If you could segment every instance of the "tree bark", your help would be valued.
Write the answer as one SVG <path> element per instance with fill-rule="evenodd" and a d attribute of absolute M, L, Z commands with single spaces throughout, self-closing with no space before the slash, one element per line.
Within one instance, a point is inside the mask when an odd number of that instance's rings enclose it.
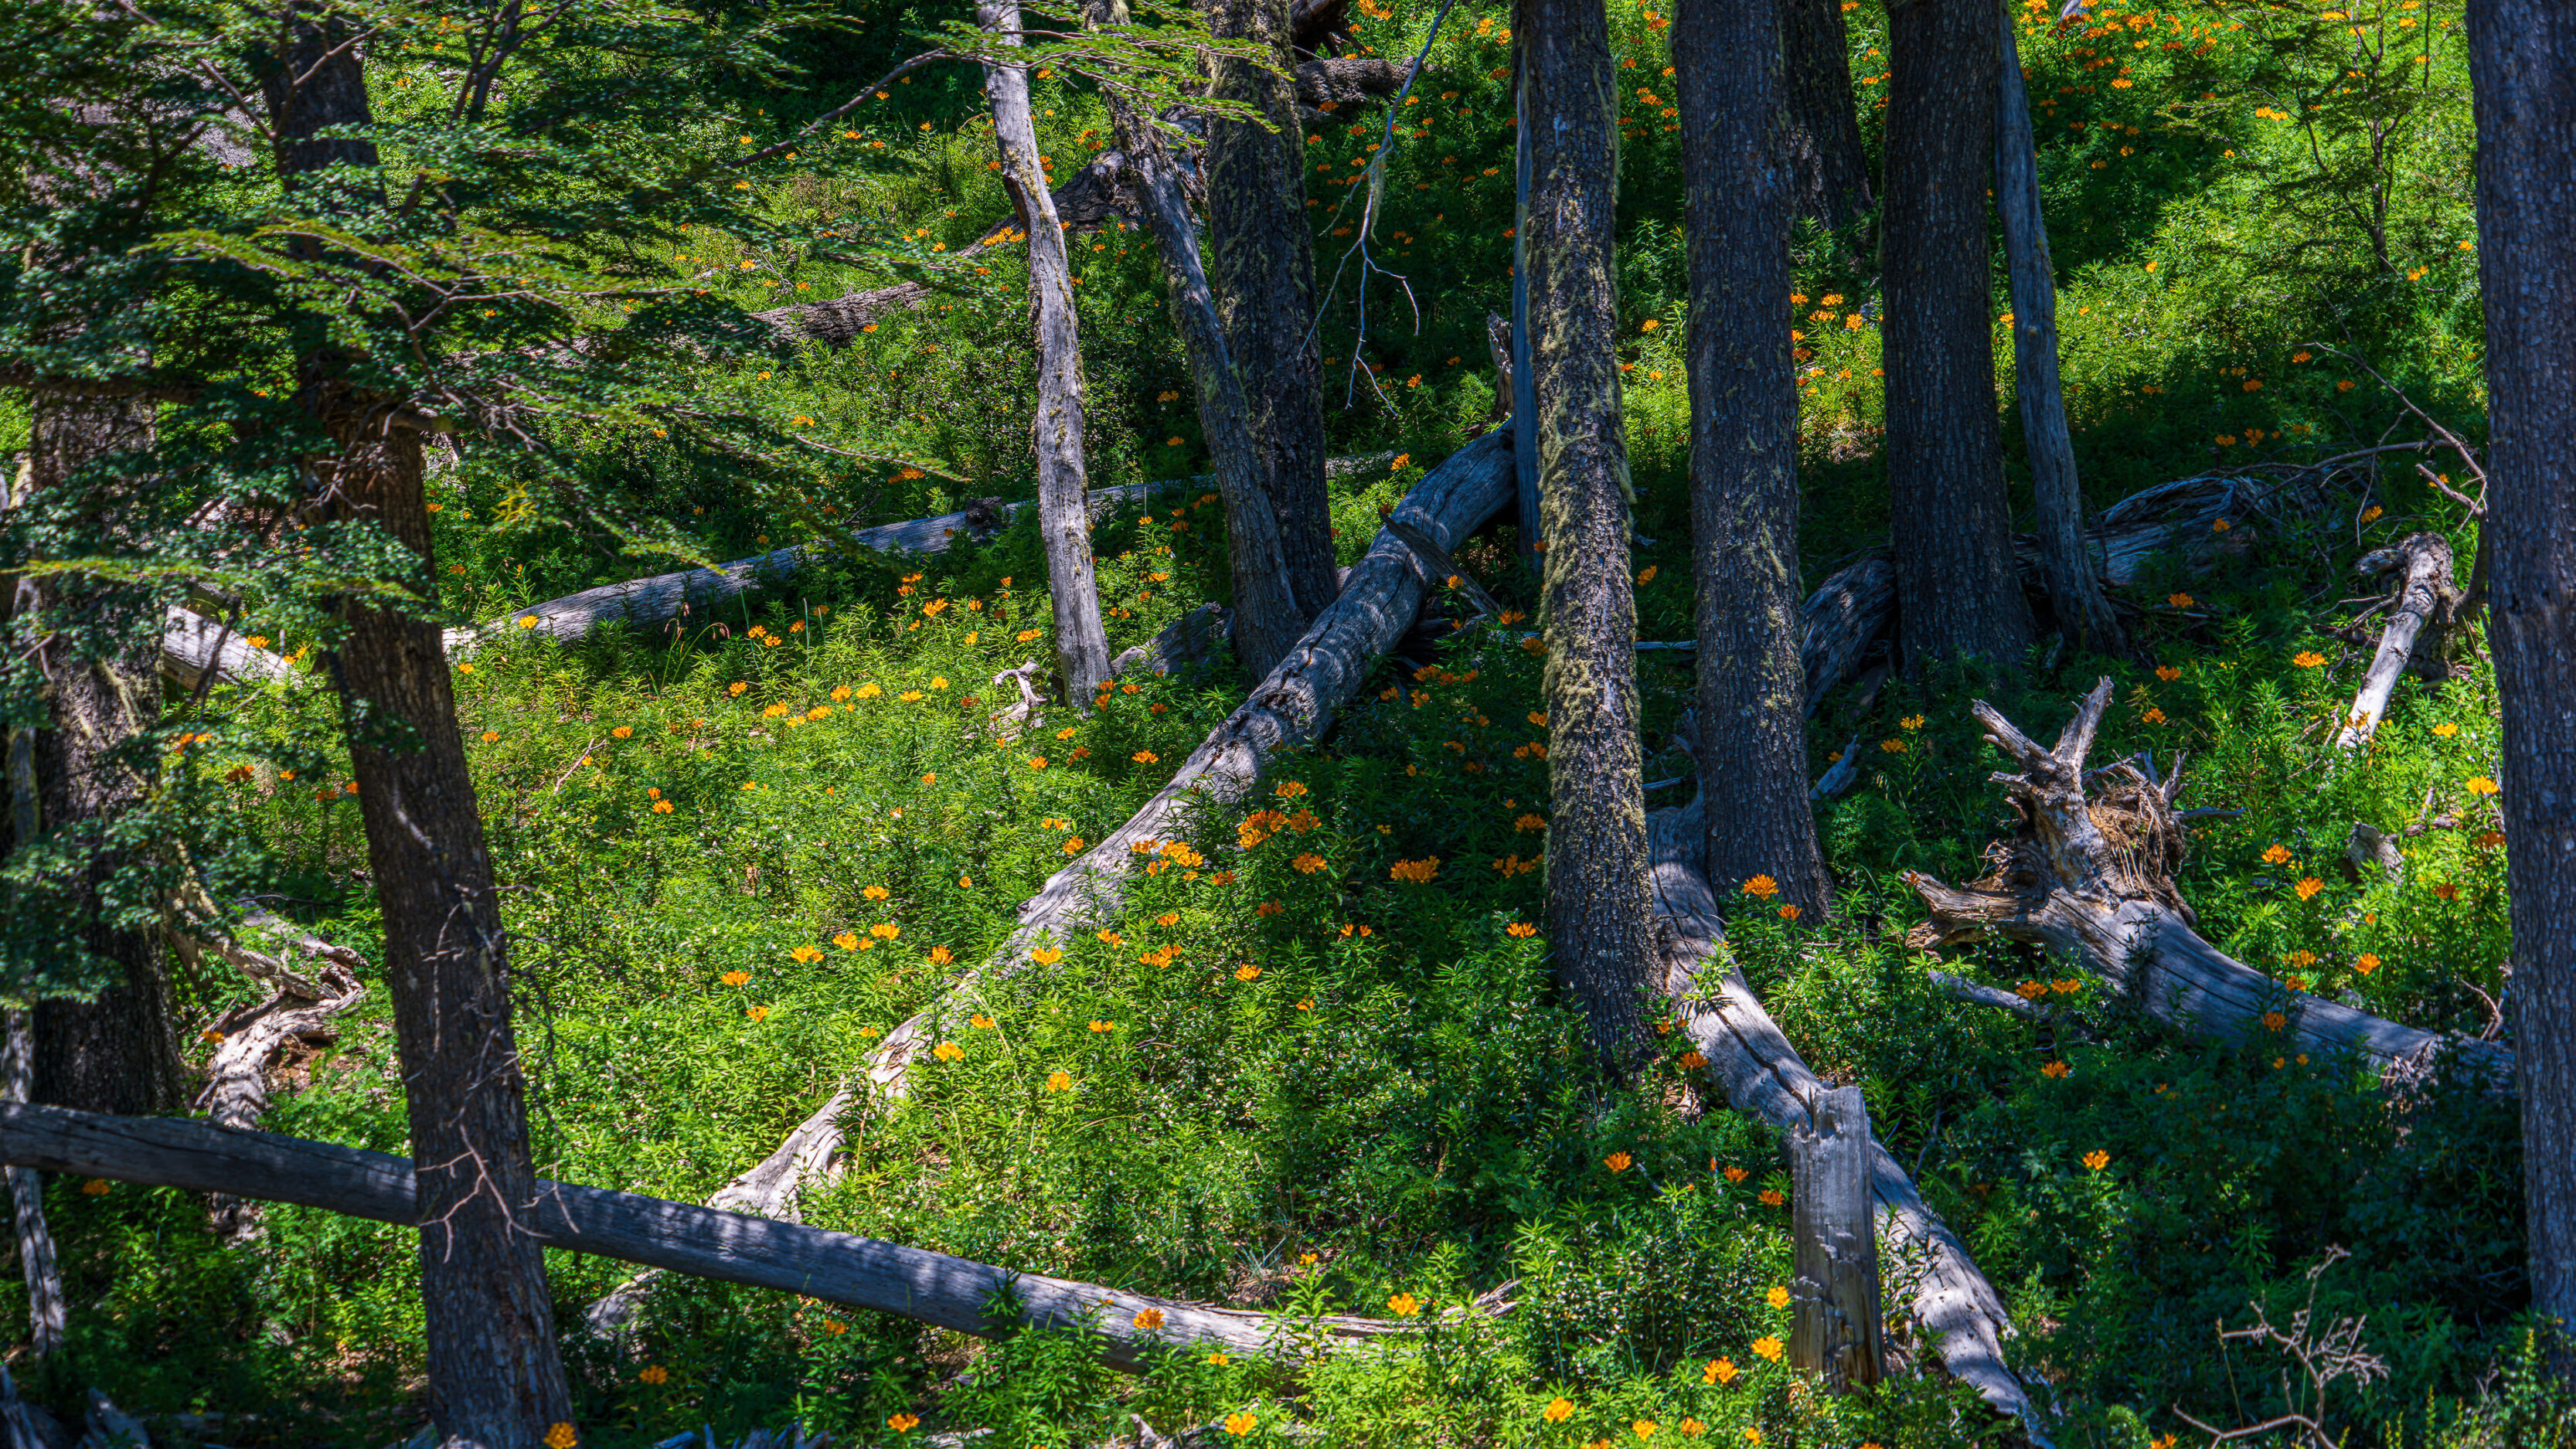
<path fill-rule="evenodd" d="M 1338 591 L 1325 474 L 1326 452 L 1314 318 L 1314 260 L 1306 212 L 1297 85 L 1291 77 L 1289 0 L 1206 0 L 1207 19 L 1216 37 L 1259 42 L 1278 69 L 1225 57 L 1212 62 L 1211 95 L 1252 105 L 1276 131 L 1251 121 L 1211 119 L 1205 153 L 1209 280 L 1227 347 L 1246 395 L 1250 431 L 1262 464 L 1262 483 L 1276 514 L 1291 593 L 1301 613 L 1311 620 Z"/>
<path fill-rule="evenodd" d="M 1796 383 L 1780 310 L 1790 289 L 1787 176 L 1770 149 L 1780 129 L 1780 0 L 1680 0 L 1671 33 L 1682 129 L 1690 266 L 1691 507 L 1696 573 L 1697 702 L 1710 879 L 1732 886 L 1769 875 L 1786 903 L 1812 914 L 1831 909 L 1833 888 L 1818 847 L 1808 792 L 1797 548 Z"/>
<path fill-rule="evenodd" d="M 1635 612 L 1629 549 L 1630 489 L 1614 347 L 1619 328 L 1613 251 L 1617 169 L 1615 72 L 1602 0 L 1520 0 L 1513 29 L 1526 44 L 1521 126 L 1530 182 L 1518 250 L 1527 290 L 1529 372 L 1537 400 L 1525 423 L 1536 434 L 1543 528 L 1544 690 L 1550 729 L 1549 779 L 1553 814 L 1547 858 L 1547 925 L 1555 978 L 1585 1009 L 1602 1062 L 1624 1072 L 1647 1047 L 1643 1008 L 1652 948 L 1645 870 L 1646 838 L 1634 654 Z"/>
<path fill-rule="evenodd" d="M 1134 191 L 1155 236 L 1197 396 L 1198 410 L 1225 508 L 1235 615 L 1234 648 L 1245 675 L 1256 680 L 1276 666 L 1309 622 L 1291 592 L 1277 514 L 1262 484 L 1263 460 L 1250 432 L 1250 407 L 1219 320 L 1182 181 L 1152 120 L 1116 92 L 1103 92 L 1119 142 L 1127 154 Z M 1111 23 L 1125 22 L 1125 0 L 1110 0 L 1103 8 Z"/>
<path fill-rule="evenodd" d="M 2568 360 L 2576 355 L 2576 13 L 2542 0 L 2472 0 L 2467 15 L 2478 146 L 2477 203 L 2491 429 L 2489 547 L 2492 642 L 2503 702 L 2502 811 L 2508 838 L 2515 1041 L 2521 1090 L 2533 1307 L 2563 1324 L 2576 1324 L 2576 383 Z"/>
<path fill-rule="evenodd" d="M 1037 353 L 1038 403 L 1033 424 L 1041 537 L 1048 565 L 1058 670 L 1067 698 L 1081 707 L 1108 678 L 1109 651 L 1102 622 L 1089 531 L 1078 320 L 1064 238 L 1037 148 L 1025 69 L 988 65 L 985 78 L 1005 186 L 1013 198 L 1027 242 L 1032 321 Z M 978 22 L 1013 47 L 1021 44 L 1018 0 L 988 0 L 978 8 Z"/>
<path fill-rule="evenodd" d="M 1509 365 L 1503 372 L 1509 391 L 1508 415 L 1518 420 L 1537 417 L 1530 309 L 1528 246 L 1532 198 L 1533 154 L 1529 127 L 1518 120 L 1535 114 L 1530 87 L 1528 31 L 1516 24 L 1512 46 L 1515 126 L 1515 244 L 1510 297 L 1512 310 L 1507 334 Z M 1522 566 L 1534 576 L 1543 573 L 1546 538 L 1540 487 L 1540 434 L 1535 424 L 1515 429 L 1516 510 L 1519 523 L 1518 550 Z"/>
<path fill-rule="evenodd" d="M 416 1175 L 430 1411 L 452 1445 L 532 1449 L 572 1416 L 538 1239 L 528 1229 L 537 1187 L 529 1152 L 521 1070 L 511 1020 L 505 941 L 438 625 L 400 610 L 346 600 L 337 609 L 345 633 L 322 659 L 338 690 L 384 928 L 386 974 L 394 1011 Z M 303 361 L 302 392 L 337 446 L 311 464 L 322 510 L 336 521 L 380 528 L 416 559 L 395 581 L 429 597 L 434 571 L 418 434 L 390 426 L 386 410 L 366 411 L 342 390 L 349 359 L 326 350 Z M 363 135 L 372 122 L 361 61 L 333 22 L 298 22 L 268 91 L 289 197 L 328 211 L 375 186 L 376 149 Z"/>
<path fill-rule="evenodd" d="M 1888 467 L 1902 653 L 1909 671 L 1941 659 L 1975 655 L 1998 667 L 2017 668 L 2030 641 L 2031 623 L 2013 569 L 2007 499 L 2001 469 L 1989 317 L 1989 242 L 1985 199 L 1992 147 L 1997 51 L 1991 0 L 1899 0 L 1890 6 L 1886 186 L 1881 208 Z"/>
<path fill-rule="evenodd" d="M 2112 655 L 2128 654 L 2126 634 L 2106 595 L 2085 539 L 2084 509 L 2060 380 L 2055 285 L 2041 204 L 2028 96 L 2018 57 L 2012 6 L 1994 5 L 2001 60 L 1997 68 L 1996 193 L 2008 263 L 2018 395 L 2023 432 L 2033 474 L 2041 568 L 2060 630 L 2077 646 Z"/>
<path fill-rule="evenodd" d="M 1841 1087 L 1819 1092 L 1809 1102 L 1810 1121 L 1790 1130 L 1795 1307 L 1789 1344 L 1792 1367 L 1820 1375 L 1830 1392 L 1877 1383 L 1883 1375 L 1882 1310 L 1877 1248 L 1873 1226 L 1873 1136 L 1861 1088 Z"/>
<path fill-rule="evenodd" d="M 52 906 L 64 921 L 80 920 L 81 945 L 116 976 L 90 1001 L 40 1000 L 31 1012 L 32 1100 L 86 1110 L 145 1115 L 180 1110 L 184 1097 L 165 956 L 154 928 L 118 917 L 115 876 L 130 862 L 112 839 L 119 819 L 143 804 L 149 783 L 122 754 L 157 715 L 158 689 L 152 657 L 102 657 L 77 641 L 130 638 L 135 611 L 152 607 L 146 590 L 94 581 L 20 579 L 12 608 L 36 630 L 33 664 L 42 677 L 48 725 L 30 733 L 38 834 L 87 856 L 86 865 L 57 885 L 67 894 Z M 42 397 L 34 409 L 26 498 L 83 515 L 104 530 L 119 531 L 120 502 L 99 489 L 74 497 L 80 469 L 105 454 L 150 446 L 154 430 L 151 405 L 119 400 Z"/>
<path fill-rule="evenodd" d="M 1780 28 L 1785 54 L 1782 126 L 1776 138 L 1785 167 L 1786 203 L 1792 215 L 1808 217 L 1827 229 L 1841 229 L 1860 219 L 1871 206 L 1871 186 L 1866 153 L 1863 148 L 1850 73 L 1847 33 L 1840 0 L 1781 0 Z M 1764 319 L 1766 327 L 1776 322 L 1776 316 Z"/>

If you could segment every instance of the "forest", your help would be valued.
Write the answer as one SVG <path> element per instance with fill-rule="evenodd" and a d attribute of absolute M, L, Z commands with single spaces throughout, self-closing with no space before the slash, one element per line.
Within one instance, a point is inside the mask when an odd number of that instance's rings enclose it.
<path fill-rule="evenodd" d="M 2543 0 L 15 0 L 0 67 L 0 1157 L 0 1444 L 9 1449 L 1247 1448 L 2512 1449 L 2576 1442 L 2576 11 Z"/>

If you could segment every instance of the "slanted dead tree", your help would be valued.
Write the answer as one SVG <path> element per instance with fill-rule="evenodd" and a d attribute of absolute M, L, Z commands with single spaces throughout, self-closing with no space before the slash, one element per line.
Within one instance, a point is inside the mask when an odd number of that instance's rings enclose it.
<path fill-rule="evenodd" d="M 2358 559 L 2355 570 L 2366 577 L 2394 575 L 2399 585 L 2372 661 L 2334 740 L 2338 749 L 2351 750 L 2366 744 L 2383 721 L 2397 682 L 2409 672 L 2430 683 L 2449 680 L 2447 654 L 2465 597 L 2453 579 L 2454 561 L 2449 541 L 2437 534 L 2421 531 Z"/>
<path fill-rule="evenodd" d="M 1041 539 L 1048 570 L 1059 676 L 1070 700 L 1085 701 L 1108 677 L 1109 659 L 1090 544 L 1084 447 L 1085 425 L 1077 315 L 1064 234 L 1045 178 L 1030 108 L 1027 72 L 1016 65 L 987 65 L 986 86 L 1005 185 L 1014 201 L 1027 248 L 1038 401 L 1033 420 Z M 1023 48 L 1017 0 L 986 0 L 978 9 L 978 21 L 1007 48 Z"/>
<path fill-rule="evenodd" d="M 2011 5 L 1994 5 L 2001 57 L 1997 75 L 1996 195 L 2008 265 L 2018 400 L 2037 507 L 2040 568 L 2060 631 L 2075 644 L 2117 656 L 2128 652 L 2125 630 L 2107 598 L 2084 535 L 2084 510 L 2060 378 L 2055 283 L 2041 199 L 2028 95 L 2017 52 L 2018 13 Z"/>
<path fill-rule="evenodd" d="M 2278 1040 L 2291 1050 L 2350 1053 L 2391 1081 L 2414 1080 L 2445 1050 L 2501 1092 L 2512 1091 L 2513 1053 L 2495 1044 L 2402 1025 L 2283 985 L 2232 959 L 2202 937 L 2174 879 L 2187 847 L 2186 826 L 2174 802 L 2184 784 L 2179 761 L 2161 775 L 2147 756 L 2088 770 L 2086 761 L 2114 688 L 2107 677 L 2085 699 L 2052 748 L 2034 742 L 1983 700 L 1972 711 L 2019 772 L 1995 775 L 2016 818 L 2013 834 L 1987 847 L 1988 876 L 1955 889 L 1918 870 L 1904 876 L 1931 914 L 1908 938 L 1918 949 L 1978 939 L 1990 931 L 2075 957 L 2149 1017 L 2186 1034 L 2224 1041 Z"/>
<path fill-rule="evenodd" d="M 1164 1349 L 1212 1346 L 1243 1354 L 1280 1354 L 1270 1314 L 1219 1308 L 998 1267 L 924 1249 L 623 1192 L 537 1180 L 518 1217 L 533 1247 L 559 1248 L 876 1311 L 981 1337 L 995 1337 L 1023 1325 L 1085 1331 L 1112 1367 L 1140 1372 Z M 0 1103 L 0 1163 L 42 1170 L 305 1206 L 407 1227 L 424 1225 L 414 1163 L 392 1155 L 187 1119 L 118 1117 L 42 1106 Z M 1290 1353 L 1420 1332 L 1425 1322 L 1325 1315 L 1302 1325 L 1306 1342 L 1285 1345 Z M 1507 1311 L 1514 1285 L 1507 1283 L 1443 1319 Z M 997 1322 L 986 1309 L 999 1299 L 1017 1303 L 1016 1316 Z"/>
<path fill-rule="evenodd" d="M 802 1189 L 830 1171 L 859 1108 L 903 1100 L 910 1066 L 933 1049 L 948 1025 L 968 1010 L 983 982 L 1023 968 L 1036 950 L 1061 946 L 1083 923 L 1115 916 L 1126 879 L 1161 847 L 1206 826 L 1209 810 L 1245 800 L 1280 748 L 1318 738 L 1375 665 L 1410 629 L 1434 580 L 1412 547 L 1389 528 L 1344 576 L 1340 592 L 1283 660 L 1135 815 L 1060 871 L 1018 909 L 1016 930 L 990 957 L 963 973 L 939 999 L 890 1031 L 851 1075 L 764 1160 L 716 1191 L 711 1206 L 792 1218 Z M 1510 428 L 1486 434 L 1430 471 L 1392 512 L 1390 518 L 1449 550 L 1507 505 L 1514 485 Z M 639 1278 L 593 1302 L 584 1314 L 596 1330 L 618 1332 L 631 1320 L 649 1283 Z"/>

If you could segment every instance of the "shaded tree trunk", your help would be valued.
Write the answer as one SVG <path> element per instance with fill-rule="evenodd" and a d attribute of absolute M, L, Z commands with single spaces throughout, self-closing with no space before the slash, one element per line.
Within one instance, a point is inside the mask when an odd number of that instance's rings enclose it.
<path fill-rule="evenodd" d="M 527 1222 L 537 1187 L 527 1140 L 524 1083 L 511 1020 L 505 934 L 455 713 L 451 678 L 435 621 L 350 599 L 337 609 L 346 632 L 322 659 L 338 691 L 384 927 L 384 963 L 394 1014 L 416 1178 L 430 1411 L 451 1445 L 538 1449 L 552 1428 L 572 1419 L 539 1241 Z M 302 363 L 301 393 L 337 446 L 312 464 L 320 510 L 334 521 L 380 528 L 415 557 L 394 581 L 433 597 L 430 531 L 419 437 L 344 389 L 348 358 L 324 351 Z M 375 146 L 364 138 L 314 139 L 325 128 L 362 129 L 372 123 L 361 62 L 331 23 L 298 25 L 268 94 L 290 196 L 328 211 L 342 197 L 365 201 L 377 183 Z"/>
<path fill-rule="evenodd" d="M 2001 469 L 1989 316 L 1989 236 L 1985 203 L 1992 149 L 1997 51 L 1991 0 L 1899 0 L 1889 8 L 1890 91 L 1881 222 L 1888 465 L 1902 651 L 1909 671 L 1943 657 L 1978 656 L 2002 667 L 2017 667 L 2030 640 L 2031 624 L 2014 569 L 2007 499 Z"/>
<path fill-rule="evenodd" d="M 1555 978 L 1586 1010 L 1602 1060 L 1625 1069 L 1645 1050 L 1644 1001 L 1654 959 L 1634 659 L 1635 604 L 1629 570 L 1629 479 L 1614 348 L 1619 326 L 1613 252 L 1617 166 L 1615 73 L 1602 0 L 1520 0 L 1513 28 L 1526 44 L 1521 124 L 1530 184 L 1518 237 L 1518 266 L 1527 288 L 1529 370 L 1535 409 L 1514 424 L 1536 432 L 1543 529 L 1544 687 L 1550 730 L 1549 778 L 1553 809 L 1547 860 L 1547 924 Z"/>
<path fill-rule="evenodd" d="M 1519 553 L 1523 565 L 1532 575 L 1543 572 L 1545 537 L 1540 495 L 1540 430 L 1525 421 L 1536 417 L 1535 378 L 1532 364 L 1528 277 L 1521 246 L 1516 242 L 1512 272 L 1508 381 L 1510 416 L 1526 424 L 1515 428 L 1516 508 L 1519 521 Z M 1530 217 L 1532 181 L 1532 152 L 1527 125 L 1515 125 L 1515 237 L 1526 237 Z M 1534 114 L 1530 91 L 1527 31 L 1515 26 L 1512 55 L 1516 118 Z"/>
<path fill-rule="evenodd" d="M 1262 483 L 1276 515 L 1291 595 L 1309 620 L 1334 598 L 1338 587 L 1326 482 L 1326 452 L 1314 318 L 1314 259 L 1305 208 L 1299 99 L 1291 71 L 1289 0 L 1206 0 L 1207 19 L 1215 36 L 1260 42 L 1279 70 L 1221 57 L 1212 64 L 1211 95 L 1253 105 L 1278 131 L 1247 121 L 1210 120 L 1205 155 L 1209 280 L 1225 342 L 1246 395 L 1250 433 L 1262 463 Z"/>
<path fill-rule="evenodd" d="M 1039 529 L 1047 561 L 1053 606 L 1058 670 L 1067 698 L 1080 707 L 1109 680 L 1109 653 L 1102 623 L 1089 531 L 1078 322 L 1064 238 L 1035 138 L 1025 70 L 1008 67 L 986 67 L 986 86 L 1005 183 L 1026 236 L 1032 318 L 1037 356 L 1038 403 L 1033 428 L 1038 478 Z M 988 0 L 978 8 L 978 22 L 1015 46 L 1020 44 L 1020 11 L 1016 0 Z"/>
<path fill-rule="evenodd" d="M 1232 638 L 1239 664 L 1250 679 L 1265 676 L 1297 641 L 1308 622 L 1290 589 L 1277 516 L 1263 486 L 1263 461 L 1250 432 L 1250 406 L 1229 349 L 1205 272 L 1195 226 L 1180 178 L 1155 123 L 1121 95 L 1103 92 L 1120 146 L 1129 158 L 1131 184 L 1157 244 L 1198 400 L 1198 409 L 1226 514 L 1235 619 Z M 1107 24 L 1126 22 L 1124 0 L 1110 0 L 1092 12 Z"/>
<path fill-rule="evenodd" d="M 2041 204 L 2029 104 L 2014 33 L 2015 15 L 2009 6 L 1997 6 L 2000 63 L 1997 68 L 1996 193 L 2008 263 L 2018 398 L 2025 441 L 2033 474 L 2041 564 L 2059 629 L 2074 644 L 2117 656 L 2129 652 L 2125 632 L 2106 595 L 2084 535 L 2084 508 L 2061 387 L 2053 271 Z"/>
<path fill-rule="evenodd" d="M 2478 146 L 2477 202 L 2491 425 L 2489 534 L 2491 631 L 2502 698 L 2502 814 L 2508 839 L 2515 1055 L 2521 1097 L 2533 1307 L 2563 1324 L 2576 1324 L 2576 440 L 2576 225 L 2576 11 L 2538 0 L 2472 0 L 2467 12 Z"/>
<path fill-rule="evenodd" d="M 1787 167 L 1785 202 L 1793 215 L 1807 217 L 1828 228 L 1842 228 L 1859 219 L 1871 207 L 1872 187 L 1858 123 L 1850 71 L 1847 32 L 1840 0 L 1783 0 L 1778 20 L 1784 54 L 1784 107 L 1777 140 Z"/>
<path fill-rule="evenodd" d="M 94 1000 L 40 1000 L 31 1012 L 31 1101 L 123 1115 L 153 1115 L 182 1109 L 185 1095 L 171 1009 L 168 965 L 157 931 L 142 913 L 146 903 L 111 899 L 130 851 L 114 839 L 120 819 L 143 803 L 149 782 L 125 754 L 158 714 L 157 645 L 128 643 L 139 633 L 131 614 L 156 609 L 145 589 L 93 581 L 21 579 L 14 611 L 36 614 L 33 664 L 41 676 L 49 724 L 29 739 L 38 832 L 87 856 L 78 876 L 57 882 L 68 898 L 56 905 L 64 920 L 80 919 L 83 948 L 115 975 Z M 83 484 L 75 477 L 86 464 L 109 453 L 150 446 L 154 424 L 151 405 L 120 400 L 44 397 L 35 408 L 23 506 L 41 498 L 114 531 L 121 505 L 102 485 Z"/>
<path fill-rule="evenodd" d="M 1697 711 L 1709 878 L 1723 889 L 1771 876 L 1784 903 L 1815 914 L 1833 902 L 1809 806 L 1797 545 L 1796 384 L 1782 309 L 1790 289 L 1788 189 L 1795 171 L 1776 162 L 1770 142 L 1781 124 L 1780 0 L 1680 0 L 1671 34 L 1682 129 L 1690 266 L 1691 489 L 1698 652 Z"/>

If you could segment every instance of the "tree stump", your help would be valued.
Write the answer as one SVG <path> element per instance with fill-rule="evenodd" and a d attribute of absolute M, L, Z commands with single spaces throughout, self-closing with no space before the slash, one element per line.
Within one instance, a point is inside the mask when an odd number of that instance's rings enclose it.
<path fill-rule="evenodd" d="M 1883 1323 L 1873 1206 L 1871 1131 L 1861 1088 L 1845 1086 L 1818 1094 L 1811 1102 L 1811 1124 L 1790 1132 L 1795 1283 L 1790 1355 L 1792 1366 L 1819 1374 L 1831 1393 L 1878 1382 L 1883 1370 Z"/>

